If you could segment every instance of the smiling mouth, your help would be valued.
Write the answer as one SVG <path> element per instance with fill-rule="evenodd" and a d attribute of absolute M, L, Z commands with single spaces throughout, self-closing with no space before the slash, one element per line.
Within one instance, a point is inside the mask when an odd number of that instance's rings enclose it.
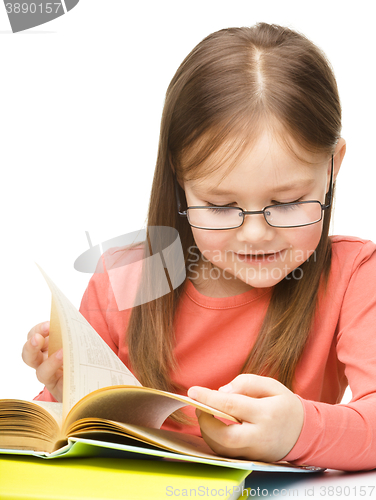
<path fill-rule="evenodd" d="M 281 251 L 265 253 L 247 254 L 238 253 L 236 254 L 241 262 L 275 262 L 281 257 L 284 250 L 281 250 Z"/>

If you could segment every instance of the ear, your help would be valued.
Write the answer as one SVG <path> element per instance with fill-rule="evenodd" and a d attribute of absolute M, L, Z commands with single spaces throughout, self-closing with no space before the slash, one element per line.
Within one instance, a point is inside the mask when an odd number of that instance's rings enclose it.
<path fill-rule="evenodd" d="M 335 181 L 340 169 L 346 150 L 346 143 L 344 139 L 340 138 L 336 146 L 334 154 L 334 166 L 333 173 L 334 181 Z"/>
<path fill-rule="evenodd" d="M 337 143 L 335 150 L 333 154 L 333 183 L 335 182 L 341 166 L 346 150 L 346 143 L 344 139 L 340 138 Z M 331 160 L 328 164 L 327 177 L 327 181 L 326 192 L 328 193 L 330 187 L 331 165 Z"/>

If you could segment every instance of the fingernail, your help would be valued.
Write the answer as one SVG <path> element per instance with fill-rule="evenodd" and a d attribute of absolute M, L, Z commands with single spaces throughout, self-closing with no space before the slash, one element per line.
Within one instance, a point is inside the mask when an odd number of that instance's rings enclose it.
<path fill-rule="evenodd" d="M 45 321 L 47 322 L 43 323 L 42 328 L 44 331 L 48 331 L 49 327 L 49 321 Z"/>
<path fill-rule="evenodd" d="M 218 390 L 221 392 L 224 392 L 229 393 L 233 392 L 233 388 L 231 384 L 232 383 L 228 384 L 219 388 Z"/>
<path fill-rule="evenodd" d="M 34 335 L 31 339 L 31 343 L 33 347 L 37 347 L 38 343 L 37 338 L 36 340 L 36 335 Z"/>
<path fill-rule="evenodd" d="M 197 391 L 194 389 L 189 389 L 188 392 L 188 396 L 193 399 L 196 399 L 198 395 Z"/>
<path fill-rule="evenodd" d="M 61 360 L 63 359 L 63 349 L 59 349 L 61 350 L 57 351 L 56 355 L 56 359 Z"/>
<path fill-rule="evenodd" d="M 196 410 L 196 414 L 197 418 L 199 418 L 202 412 L 201 410 L 197 409 Z"/>

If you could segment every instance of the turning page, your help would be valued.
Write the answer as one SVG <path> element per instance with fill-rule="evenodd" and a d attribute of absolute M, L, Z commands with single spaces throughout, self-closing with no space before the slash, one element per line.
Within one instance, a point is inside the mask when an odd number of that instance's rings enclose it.
<path fill-rule="evenodd" d="M 63 388 L 63 421 L 70 410 L 81 398 L 93 391 L 105 387 L 116 385 L 128 385 L 141 386 L 140 383 L 86 320 L 38 265 L 52 293 L 52 316 L 57 315 L 59 327 L 52 328 L 50 342 L 57 347 L 61 345 L 59 339 L 53 338 L 61 333 L 61 339 L 64 351 L 63 368 L 64 373 Z"/>

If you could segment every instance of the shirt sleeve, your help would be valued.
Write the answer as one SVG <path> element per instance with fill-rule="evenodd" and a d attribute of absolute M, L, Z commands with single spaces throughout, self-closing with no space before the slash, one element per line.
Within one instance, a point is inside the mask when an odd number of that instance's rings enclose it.
<path fill-rule="evenodd" d="M 53 402 L 57 402 L 57 401 L 50 393 L 45 387 L 33 400 L 36 401 L 42 401 Z"/>
<path fill-rule="evenodd" d="M 337 358 L 345 367 L 345 372 L 352 394 L 351 403 L 334 405 L 301 399 L 304 409 L 304 424 L 298 440 L 293 448 L 284 459 L 297 464 L 306 464 L 342 470 L 368 470 L 376 468 L 376 292 L 376 258 L 375 245 L 368 241 L 355 259 L 351 275 L 343 300 L 337 328 Z"/>

